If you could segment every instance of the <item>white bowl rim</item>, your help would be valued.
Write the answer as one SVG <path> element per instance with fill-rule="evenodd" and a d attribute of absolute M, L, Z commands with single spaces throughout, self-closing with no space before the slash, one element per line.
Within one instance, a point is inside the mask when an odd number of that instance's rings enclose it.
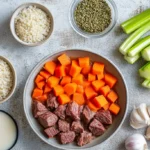
<path fill-rule="evenodd" d="M 48 42 L 48 40 L 51 36 L 53 32 L 54 28 L 54 20 L 53 16 L 51 12 L 48 8 L 49 7 L 47 7 L 44 5 L 40 3 L 36 2 L 30 2 L 32 3 L 28 2 L 26 3 L 24 3 L 18 6 L 14 11 L 11 17 L 9 26 L 12 34 L 15 39 L 20 43 L 26 46 L 35 47 L 33 46 L 38 46 L 44 44 L 47 40 Z M 21 40 L 16 34 L 16 32 L 14 35 L 15 30 L 13 33 L 12 25 L 10 25 L 14 23 L 14 19 L 13 18 L 15 14 L 18 10 L 19 9 L 24 6 L 29 6 L 31 5 L 40 5 L 40 6 L 45 8 L 43 9 L 46 9 L 49 14 L 48 15 L 50 14 L 51 20 L 51 26 L 50 33 L 48 35 L 48 37 L 47 37 L 43 40 L 37 43 L 27 43 Z"/>
<path fill-rule="evenodd" d="M 6 60 L 6 62 L 9 66 L 12 71 L 13 75 L 13 86 L 10 92 L 6 98 L 4 100 L 0 101 L 0 105 L 1 104 L 5 102 L 11 98 L 15 91 L 17 83 L 17 76 L 16 71 L 14 67 L 8 58 L 4 57 L 5 56 L 0 55 L 0 59 L 3 59 L 5 62 Z"/>
<path fill-rule="evenodd" d="M 118 131 L 121 127 L 124 122 L 125 118 L 127 114 L 128 108 L 128 90 L 126 82 L 124 79 L 124 78 L 121 72 L 120 72 L 118 67 L 110 60 L 109 60 L 105 57 L 99 54 L 94 52 L 89 49 L 85 49 L 87 50 L 80 48 L 82 49 L 78 48 L 73 48 L 71 49 L 63 49 L 56 52 L 54 52 L 46 56 L 40 61 L 39 62 L 33 69 L 27 79 L 24 89 L 23 98 L 23 102 L 24 112 L 27 120 L 29 124 L 33 131 L 37 134 L 40 139 L 49 145 L 50 145 L 56 148 L 64 150 L 68 150 L 65 148 L 61 147 L 61 145 L 59 146 L 54 145 L 56 144 L 51 144 L 46 141 L 45 142 L 45 138 L 44 140 L 40 135 L 33 127 L 29 117 L 25 114 L 27 114 L 26 109 L 27 111 L 25 104 L 25 102 L 24 101 L 26 96 L 25 96 L 27 85 L 33 73 L 38 67 L 41 63 L 42 62 L 49 58 L 50 57 L 56 54 L 62 52 L 60 53 L 65 53 L 67 51 L 78 50 L 86 52 L 88 52 L 98 55 L 103 58 L 105 59 L 114 66 L 120 75 L 123 81 L 126 92 L 126 102 L 125 111 L 122 119 L 118 127 L 109 137 L 110 138 L 108 138 L 99 144 L 98 144 L 94 146 L 88 147 L 91 148 L 95 147 L 105 142 L 109 139 L 113 137 Z M 77 148 L 70 148 L 70 150 L 79 149 Z M 84 149 L 88 149 L 86 148 L 81 148 Z"/>

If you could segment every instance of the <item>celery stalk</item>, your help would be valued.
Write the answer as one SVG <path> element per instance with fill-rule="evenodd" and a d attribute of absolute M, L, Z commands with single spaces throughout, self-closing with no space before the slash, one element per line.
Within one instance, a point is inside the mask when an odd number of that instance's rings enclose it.
<path fill-rule="evenodd" d="M 146 61 L 150 61 L 150 46 L 147 47 L 141 52 L 142 56 Z"/>
<path fill-rule="evenodd" d="M 146 88 L 150 88 L 150 80 L 149 79 L 145 79 L 142 84 L 142 86 Z"/>
<path fill-rule="evenodd" d="M 128 56 L 132 57 L 135 56 L 140 52 L 146 47 L 150 44 L 150 36 L 147 36 L 145 37 L 141 40 L 128 50 Z"/>
<path fill-rule="evenodd" d="M 137 29 L 150 20 L 150 9 L 146 9 L 148 10 L 144 11 L 141 13 L 122 23 L 121 26 L 125 33 L 129 34 Z"/>
<path fill-rule="evenodd" d="M 125 54 L 124 58 L 128 63 L 133 64 L 139 59 L 141 55 L 139 54 L 141 53 L 137 54 L 137 55 L 133 57 L 130 57 L 126 55 Z"/>
<path fill-rule="evenodd" d="M 124 56 L 127 52 L 128 50 L 128 49 L 132 47 L 142 36 L 143 35 L 150 30 L 150 22 L 147 23 L 143 26 L 138 29 L 127 38 L 120 47 L 119 50 Z"/>
<path fill-rule="evenodd" d="M 148 62 L 148 63 L 143 66 L 143 67 L 139 69 L 139 73 L 141 77 L 148 79 L 150 79 L 150 62 Z"/>

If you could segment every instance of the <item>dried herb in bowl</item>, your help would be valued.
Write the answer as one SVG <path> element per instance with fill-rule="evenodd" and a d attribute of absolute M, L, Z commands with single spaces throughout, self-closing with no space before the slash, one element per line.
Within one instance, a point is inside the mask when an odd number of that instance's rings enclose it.
<path fill-rule="evenodd" d="M 76 23 L 79 27 L 80 28 L 85 31 L 91 33 L 96 33 L 104 31 L 110 24 L 111 22 L 111 10 L 109 6 L 105 0 L 82 0 L 77 6 L 74 15 Z"/>

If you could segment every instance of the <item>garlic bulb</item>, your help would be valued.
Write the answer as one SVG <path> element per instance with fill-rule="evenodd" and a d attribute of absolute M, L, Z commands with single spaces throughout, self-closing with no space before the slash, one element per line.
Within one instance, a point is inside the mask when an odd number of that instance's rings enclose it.
<path fill-rule="evenodd" d="M 148 140 L 150 140 L 150 126 L 149 126 L 146 131 L 145 139 L 146 138 Z"/>
<path fill-rule="evenodd" d="M 133 109 L 133 110 L 130 116 L 130 124 L 133 128 L 137 129 L 145 127 L 149 125 L 150 123 L 150 118 L 148 114 L 146 104 L 143 103 L 139 105 L 139 107 Z"/>
<path fill-rule="evenodd" d="M 147 142 L 146 141 L 143 135 L 139 134 L 135 134 L 131 136 L 126 139 L 125 144 L 126 150 L 148 150 Z"/>

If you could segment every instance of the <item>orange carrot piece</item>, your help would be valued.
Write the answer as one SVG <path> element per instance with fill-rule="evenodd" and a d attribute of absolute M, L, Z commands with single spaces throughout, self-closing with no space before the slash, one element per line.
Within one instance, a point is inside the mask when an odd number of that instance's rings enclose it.
<path fill-rule="evenodd" d="M 100 93 L 104 95 L 106 97 L 110 91 L 110 87 L 107 85 L 101 88 L 100 89 Z"/>
<path fill-rule="evenodd" d="M 92 81 L 91 82 L 96 80 L 96 75 L 94 75 L 90 73 L 88 75 L 88 81 Z"/>
<path fill-rule="evenodd" d="M 100 73 L 102 74 L 97 74 L 97 78 L 98 80 L 102 80 L 104 77 L 104 73 Z"/>
<path fill-rule="evenodd" d="M 85 88 L 85 95 L 88 100 L 96 96 L 97 96 L 97 94 L 91 86 L 89 86 Z"/>
<path fill-rule="evenodd" d="M 115 77 L 112 75 L 107 73 L 104 75 L 104 79 L 106 83 L 107 84 L 111 87 L 109 88 L 111 88 L 115 85 L 117 81 L 116 77 Z"/>
<path fill-rule="evenodd" d="M 83 84 L 83 82 L 84 76 L 82 74 L 78 74 L 76 77 L 72 78 L 72 82 L 76 83 L 77 84 Z"/>
<path fill-rule="evenodd" d="M 79 58 L 78 57 L 79 65 L 81 68 L 88 67 L 90 65 L 90 61 L 89 57 L 81 57 L 83 58 Z"/>
<path fill-rule="evenodd" d="M 85 103 L 85 99 L 83 94 L 79 93 L 74 93 L 73 96 L 73 102 L 74 100 L 77 104 L 81 105 L 84 105 Z"/>
<path fill-rule="evenodd" d="M 83 94 L 84 92 L 84 87 L 81 85 L 77 85 L 77 87 L 76 92 L 79 93 Z"/>
<path fill-rule="evenodd" d="M 78 60 L 72 60 L 72 61 L 71 65 L 73 66 L 76 65 L 74 66 L 79 66 Z"/>
<path fill-rule="evenodd" d="M 43 94 L 42 96 L 36 98 L 36 100 L 40 101 L 41 102 L 45 102 L 48 98 L 47 94 Z"/>
<path fill-rule="evenodd" d="M 51 76 L 47 81 L 48 86 L 51 88 L 56 87 L 54 86 L 58 85 L 59 81 L 59 78 L 55 77 L 56 76 Z"/>
<path fill-rule="evenodd" d="M 48 93 L 53 89 L 49 87 L 48 84 L 46 84 L 44 89 L 44 93 Z"/>
<path fill-rule="evenodd" d="M 66 76 L 66 74 L 65 67 L 61 65 L 62 66 L 57 66 L 55 69 L 55 76 L 59 78 L 65 76 Z"/>
<path fill-rule="evenodd" d="M 66 75 L 69 75 L 70 70 L 71 66 L 70 64 L 66 66 L 65 65 L 65 69 Z"/>
<path fill-rule="evenodd" d="M 77 84 L 75 83 L 69 83 L 65 85 L 64 88 L 65 93 L 70 96 L 71 95 L 75 93 L 77 88 Z"/>
<path fill-rule="evenodd" d="M 90 102 L 88 102 L 88 106 L 92 111 L 96 112 L 101 108 L 98 108 Z"/>
<path fill-rule="evenodd" d="M 118 98 L 118 96 L 116 92 L 112 90 L 112 91 L 109 92 L 107 96 L 107 98 L 110 102 L 114 103 Z"/>
<path fill-rule="evenodd" d="M 43 92 L 44 91 L 38 88 L 35 88 L 33 91 L 32 95 L 32 99 L 33 97 L 34 99 L 38 97 L 42 96 Z"/>
<path fill-rule="evenodd" d="M 39 82 L 36 84 L 39 89 L 43 89 L 43 88 L 45 85 L 45 81 L 40 81 L 42 82 Z"/>
<path fill-rule="evenodd" d="M 58 59 L 61 65 L 67 65 L 71 64 L 71 60 L 70 59 L 66 54 L 62 54 L 62 55 L 58 57 Z"/>
<path fill-rule="evenodd" d="M 109 103 L 104 106 L 103 107 L 104 110 L 108 110 L 110 106 L 110 103 L 108 102 Z"/>
<path fill-rule="evenodd" d="M 43 70 L 42 72 L 41 70 L 39 74 L 46 79 L 47 79 L 52 75 L 48 72 Z"/>
<path fill-rule="evenodd" d="M 120 110 L 120 106 L 116 105 L 118 104 L 112 103 L 109 108 L 109 109 L 113 114 L 117 115 L 118 114 Z"/>
<path fill-rule="evenodd" d="M 36 84 L 40 82 L 45 80 L 45 78 L 40 75 L 37 75 L 36 79 L 35 77 L 35 82 Z"/>
<path fill-rule="evenodd" d="M 69 83 L 71 83 L 71 77 L 69 76 L 64 76 L 61 81 L 60 84 L 61 85 L 63 86 Z"/>
<path fill-rule="evenodd" d="M 56 63 L 52 61 L 50 61 L 46 63 L 45 62 L 44 69 L 50 73 L 52 75 L 53 75 L 56 67 Z"/>
<path fill-rule="evenodd" d="M 64 90 L 62 86 L 60 85 L 58 85 L 53 88 L 55 96 L 58 96 L 64 93 Z"/>
<path fill-rule="evenodd" d="M 82 68 L 82 69 L 81 73 L 85 75 L 88 75 L 86 74 L 90 73 L 92 67 L 90 66 L 89 66 Z"/>
<path fill-rule="evenodd" d="M 92 103 L 98 108 L 104 107 L 107 103 L 108 105 L 108 102 L 104 96 L 102 95 L 100 95 L 91 100 Z"/>
<path fill-rule="evenodd" d="M 84 89 L 85 88 L 91 85 L 91 82 L 89 81 L 84 81 L 82 85 L 83 85 Z"/>
<path fill-rule="evenodd" d="M 103 74 L 104 70 L 104 64 L 98 62 L 94 62 L 92 69 L 92 73 L 96 75 L 99 74 Z"/>
<path fill-rule="evenodd" d="M 59 94 L 58 101 L 60 105 L 62 105 L 66 104 L 70 102 L 70 97 L 69 96 L 65 94 L 61 94 L 60 96 Z"/>
<path fill-rule="evenodd" d="M 93 85 L 94 90 L 98 92 L 102 86 L 103 87 L 105 84 L 106 83 L 102 80 L 96 80 L 92 82 L 92 87 Z"/>
<path fill-rule="evenodd" d="M 76 65 L 72 64 L 70 70 L 69 74 L 73 77 L 77 76 L 79 73 L 80 75 L 81 69 L 82 68 Z"/>

